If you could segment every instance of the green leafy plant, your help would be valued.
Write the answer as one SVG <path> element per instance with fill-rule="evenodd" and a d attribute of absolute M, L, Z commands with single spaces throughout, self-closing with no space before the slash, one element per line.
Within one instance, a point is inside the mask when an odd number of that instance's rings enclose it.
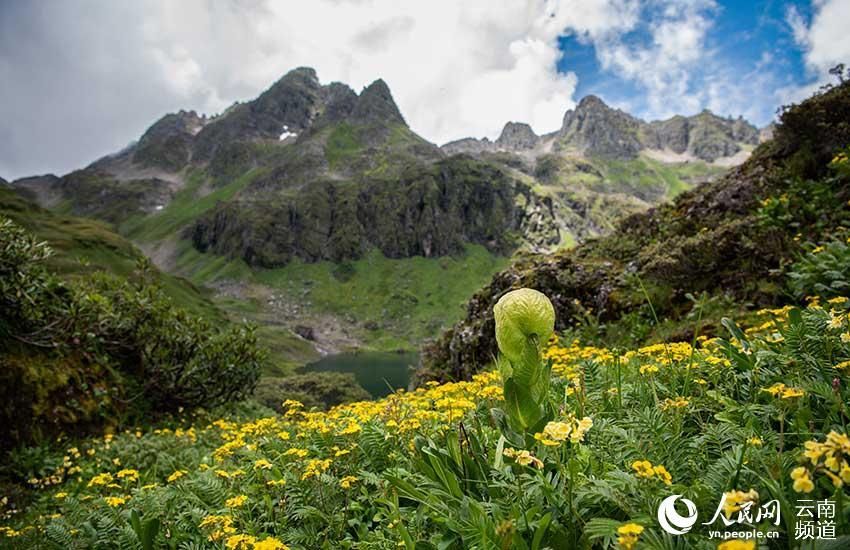
<path fill-rule="evenodd" d="M 850 288 L 850 248 L 846 241 L 834 239 L 816 246 L 811 245 L 808 251 L 799 258 L 790 268 L 788 274 L 790 291 L 799 299 L 811 295 L 818 295 L 829 298 L 847 293 Z"/>
<path fill-rule="evenodd" d="M 505 407 L 510 427 L 521 434 L 529 434 L 539 430 L 551 416 L 546 406 L 551 375 L 551 365 L 541 362 L 540 353 L 553 333 L 555 318 L 554 308 L 546 296 L 534 289 L 519 289 L 505 294 L 494 307 L 496 338 L 502 356 L 499 363 L 504 382 Z"/>

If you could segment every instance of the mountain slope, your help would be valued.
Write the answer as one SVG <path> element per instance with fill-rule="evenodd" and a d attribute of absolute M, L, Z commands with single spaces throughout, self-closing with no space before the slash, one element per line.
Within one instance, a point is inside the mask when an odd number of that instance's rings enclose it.
<path fill-rule="evenodd" d="M 438 148 L 409 129 L 386 83 L 379 79 L 358 93 L 342 83 L 321 84 L 312 68 L 293 69 L 252 101 L 237 103 L 213 118 L 186 111 L 169 114 L 156 121 L 135 144 L 64 176 L 46 175 L 12 182 L 16 191 L 58 212 L 108 221 L 164 269 L 214 289 L 217 303 L 266 324 L 266 333 L 286 368 L 323 352 L 364 345 L 411 347 L 462 315 L 461 303 L 469 296 L 445 292 L 436 299 L 417 289 L 409 305 L 414 329 L 385 327 L 383 312 L 398 309 L 393 288 L 407 288 L 406 279 L 383 279 L 384 290 L 361 290 L 357 296 L 368 296 L 375 307 L 361 308 L 342 291 L 347 288 L 371 288 L 371 279 L 361 270 L 350 283 L 340 276 L 351 264 L 389 266 L 382 272 L 417 279 L 446 263 L 445 275 L 464 282 L 465 292 L 482 285 L 516 251 L 550 251 L 569 247 L 612 230 L 623 216 L 643 211 L 721 173 L 725 168 L 696 158 L 691 122 L 686 129 L 688 145 L 671 163 L 665 154 L 652 155 L 644 135 L 648 125 L 589 96 L 565 116 L 562 131 L 537 137 L 526 123 L 508 123 L 497 141 L 460 155 L 448 145 Z M 299 277 L 307 272 L 337 285 L 324 294 L 338 298 L 336 303 L 315 299 L 310 281 Z M 313 343 L 297 337 L 293 332 L 299 327 L 331 327 Z M 660 128 L 652 136 L 658 143 L 667 130 Z M 290 285 L 282 274 L 300 274 Z M 715 125 L 726 127 L 728 121 L 718 118 Z"/>
<path fill-rule="evenodd" d="M 806 241 L 817 242 L 832 230 L 850 222 L 850 183 L 846 175 L 829 177 L 828 166 L 836 151 L 850 142 L 850 83 L 845 83 L 784 112 L 773 140 L 762 145 L 749 160 L 720 179 L 680 195 L 674 202 L 625 219 L 616 232 L 570 251 L 524 257 L 498 275 L 469 301 L 466 318 L 425 348 L 419 379 L 466 379 L 493 359 L 496 349 L 492 308 L 501 295 L 516 287 L 538 288 L 553 300 L 560 328 L 589 329 L 597 341 L 625 344 L 672 336 L 664 331 L 677 330 L 672 337 L 687 340 L 700 322 L 709 335 L 720 319 L 708 315 L 711 303 L 770 305 L 782 300 L 785 277 L 782 267 L 791 261 Z M 690 297 L 704 293 L 698 308 Z M 659 325 L 653 320 L 657 317 L 673 320 Z"/>
<path fill-rule="evenodd" d="M 104 271 L 126 278 L 136 269 L 138 262 L 146 257 L 133 244 L 114 232 L 104 223 L 86 219 L 55 214 L 21 198 L 10 189 L 0 188 L 0 213 L 50 245 L 54 252 L 47 265 L 50 270 L 68 278 L 96 271 Z M 176 305 L 213 320 L 223 321 L 224 315 L 201 290 L 187 280 L 164 273 L 156 272 L 157 281 Z"/>

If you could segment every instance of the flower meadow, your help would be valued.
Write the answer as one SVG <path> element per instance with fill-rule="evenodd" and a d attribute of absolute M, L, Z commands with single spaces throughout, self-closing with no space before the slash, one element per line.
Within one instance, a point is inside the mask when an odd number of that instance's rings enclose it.
<path fill-rule="evenodd" d="M 836 549 L 850 546 L 848 405 L 850 401 L 850 300 L 844 297 L 810 298 L 807 307 L 759 310 L 742 326 L 724 318 L 725 333 L 625 350 L 589 346 L 567 336 L 552 335 L 555 314 L 544 295 L 525 289 L 504 296 L 496 309 L 496 334 L 501 353 L 494 367 L 467 381 L 428 384 L 411 391 L 400 390 L 383 399 L 342 405 L 327 411 L 306 410 L 301 403 L 287 400 L 280 415 L 234 414 L 220 419 L 198 412 L 165 427 L 124 431 L 75 442 L 43 463 L 30 482 L 36 497 L 23 511 L 3 500 L 0 546 L 14 548 L 217 548 L 261 550 L 295 548 L 431 549 L 706 548 L 732 549 L 814 547 L 798 537 L 803 520 L 797 513 L 799 501 L 832 501 L 836 512 L 827 522 Z M 683 536 L 666 532 L 655 518 L 660 502 L 671 495 L 683 495 L 699 509 L 699 522 Z M 782 513 L 758 522 L 754 509 L 773 503 Z M 741 537 L 713 538 L 710 531 L 729 528 Z"/>

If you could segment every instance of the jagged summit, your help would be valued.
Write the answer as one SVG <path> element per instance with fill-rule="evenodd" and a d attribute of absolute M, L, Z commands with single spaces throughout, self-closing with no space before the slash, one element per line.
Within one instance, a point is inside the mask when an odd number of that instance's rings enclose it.
<path fill-rule="evenodd" d="M 636 156 L 643 147 L 638 137 L 638 130 L 642 122 L 621 110 L 611 108 L 595 95 L 588 95 L 581 100 L 575 110 L 568 110 L 565 114 L 556 146 L 562 149 L 574 149 L 589 155 L 624 158 Z"/>
<path fill-rule="evenodd" d="M 498 147 L 510 150 L 517 151 L 531 149 L 537 145 L 540 139 L 528 124 L 517 122 L 508 122 L 504 127 L 499 137 L 495 142 Z"/>
<path fill-rule="evenodd" d="M 352 114 L 353 118 L 359 121 L 406 124 L 393 98 L 389 88 L 383 79 L 378 79 L 364 89 L 358 98 Z"/>
<path fill-rule="evenodd" d="M 597 95 L 588 95 L 581 99 L 576 107 L 565 112 L 560 129 L 552 134 L 537 137 L 527 124 L 509 121 L 498 140 L 466 138 L 447 143 L 441 148 L 448 153 L 485 154 L 499 151 L 526 152 L 536 156 L 552 150 L 566 154 L 579 154 L 584 156 L 623 159 L 634 158 L 643 151 L 650 151 L 658 158 L 681 162 L 696 159 L 711 162 L 721 159 L 734 159 L 726 164 L 733 164 L 737 155 L 746 154 L 745 148 L 759 143 L 760 137 L 759 130 L 741 117 L 734 119 L 717 116 L 708 109 L 690 117 L 677 115 L 665 120 L 646 122 L 623 111 L 609 106 Z"/>
<path fill-rule="evenodd" d="M 141 137 L 133 152 L 133 162 L 144 166 L 161 168 L 167 170 L 176 171 L 183 167 L 189 160 L 191 153 L 192 140 L 202 129 L 207 122 L 207 118 L 199 115 L 194 111 L 186 111 L 182 110 L 177 113 L 167 114 L 154 123 Z"/>

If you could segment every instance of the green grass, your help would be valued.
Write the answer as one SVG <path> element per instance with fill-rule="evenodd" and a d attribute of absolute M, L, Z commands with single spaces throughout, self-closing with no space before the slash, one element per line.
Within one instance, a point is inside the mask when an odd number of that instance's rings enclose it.
<path fill-rule="evenodd" d="M 123 277 L 131 274 L 142 254 L 133 244 L 114 232 L 107 224 L 89 219 L 56 214 L 30 203 L 11 191 L 0 189 L 0 213 L 32 232 L 39 238 L 49 243 L 54 252 L 47 265 L 50 270 L 64 278 L 72 278 L 96 271 L 104 271 Z M 167 294 L 177 305 L 195 313 L 214 320 L 223 318 L 222 314 L 197 286 L 183 278 L 159 272 L 157 278 Z"/>
<path fill-rule="evenodd" d="M 327 139 L 325 147 L 325 156 L 332 169 L 346 161 L 350 159 L 358 153 L 362 146 L 356 132 L 356 128 L 349 124 L 341 124 L 333 128 Z"/>
<path fill-rule="evenodd" d="M 340 266 L 329 262 L 309 263 L 295 261 L 282 268 L 255 272 L 256 280 L 278 290 L 295 300 L 306 301 L 312 311 L 332 313 L 364 326 L 369 321 L 375 323 L 363 331 L 367 344 L 376 349 L 409 348 L 425 337 L 436 336 L 442 328 L 461 318 L 464 305 L 471 295 L 485 284 L 494 273 L 508 265 L 508 259 L 491 254 L 481 245 L 468 246 L 465 253 L 456 257 L 389 259 L 375 251 L 362 259 Z"/>
<path fill-rule="evenodd" d="M 214 207 L 220 201 L 227 201 L 248 185 L 254 179 L 263 173 L 264 169 L 253 169 L 227 184 L 217 188 L 202 196 L 200 192 L 206 176 L 202 171 L 194 171 L 189 174 L 185 185 L 162 211 L 146 216 L 135 216 L 118 227 L 121 233 L 138 242 L 148 242 L 166 239 Z"/>
<path fill-rule="evenodd" d="M 692 187 L 697 180 L 723 173 L 725 169 L 702 162 L 666 163 L 643 156 L 630 160 L 594 159 L 594 164 L 604 174 L 603 182 L 609 185 L 623 185 L 637 189 L 644 188 L 661 190 L 667 199 L 671 199 Z"/>

